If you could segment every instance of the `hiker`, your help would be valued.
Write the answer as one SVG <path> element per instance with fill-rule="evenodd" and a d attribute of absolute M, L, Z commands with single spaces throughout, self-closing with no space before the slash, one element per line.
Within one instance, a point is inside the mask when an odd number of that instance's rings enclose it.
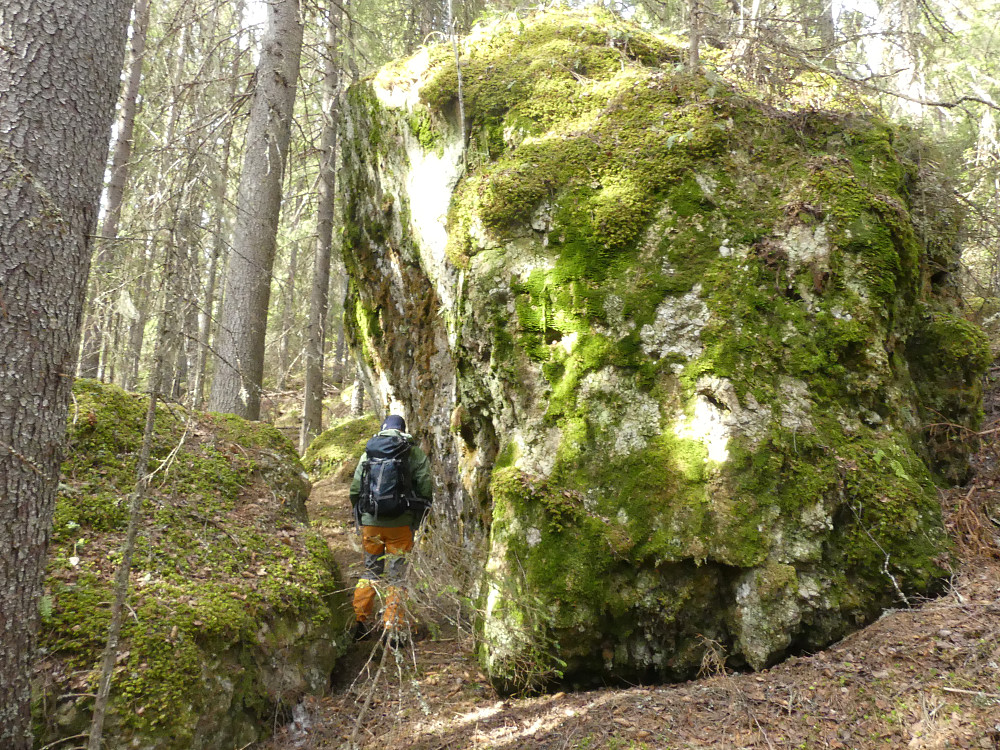
<path fill-rule="evenodd" d="M 407 432 L 403 416 L 391 415 L 382 423 L 380 432 L 369 440 L 357 466 L 350 489 L 350 497 L 354 511 L 356 524 L 360 527 L 364 551 L 365 569 L 356 586 L 353 600 L 356 622 L 354 634 L 356 639 L 368 638 L 377 628 L 372 618 L 378 586 L 384 578 L 386 582 L 383 624 L 391 639 L 399 638 L 406 623 L 403 581 L 406 564 L 406 555 L 413 547 L 415 530 L 419 527 L 432 501 L 432 484 L 429 461 L 425 453 Z"/>

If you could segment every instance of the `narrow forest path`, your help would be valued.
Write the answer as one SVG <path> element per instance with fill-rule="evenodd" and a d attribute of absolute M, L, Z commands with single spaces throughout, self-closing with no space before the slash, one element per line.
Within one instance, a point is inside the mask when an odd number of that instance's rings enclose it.
<path fill-rule="evenodd" d="M 994 529 L 979 527 L 983 508 L 1000 507 L 1000 463 L 995 446 L 988 445 L 978 457 L 975 484 L 942 495 L 964 559 L 946 595 L 910 609 L 891 611 L 873 624 L 816 655 L 795 657 L 760 673 L 732 674 L 707 658 L 702 679 L 676 685 L 620 687 L 519 698 L 502 698 L 493 691 L 475 661 L 471 638 L 445 626 L 431 628 L 435 636 L 394 652 L 368 642 L 356 644 L 341 662 L 327 698 L 310 698 L 295 712 L 295 719 L 259 750 L 330 748 L 559 748 L 767 748 L 931 749 L 958 748 L 1000 749 L 1000 546 Z M 361 568 L 361 548 L 350 517 L 347 482 L 341 477 L 317 482 L 310 501 L 310 514 L 325 536 L 352 587 Z"/>

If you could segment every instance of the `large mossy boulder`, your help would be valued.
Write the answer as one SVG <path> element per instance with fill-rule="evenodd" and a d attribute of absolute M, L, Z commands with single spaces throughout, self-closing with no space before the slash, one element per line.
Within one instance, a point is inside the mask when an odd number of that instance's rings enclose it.
<path fill-rule="evenodd" d="M 350 89 L 345 156 L 348 228 L 344 253 L 353 281 L 347 323 L 383 397 L 427 432 L 445 501 L 471 529 L 479 518 L 490 533 L 482 580 L 482 658 L 496 685 L 520 689 L 560 675 L 572 680 L 685 678 L 697 672 L 707 648 L 724 649 L 733 665 L 761 668 L 791 652 L 820 648 L 894 607 L 939 589 L 950 559 L 934 482 L 963 479 L 968 447 L 960 438 L 980 418 L 980 375 L 990 355 L 982 333 L 963 319 L 954 285 L 961 214 L 913 135 L 873 119 L 845 113 L 778 110 L 739 93 L 719 76 L 684 73 L 680 50 L 598 9 L 510 19 L 473 33 L 461 48 L 462 98 L 452 47 L 430 47 Z"/>
<path fill-rule="evenodd" d="M 242 747 L 270 733 L 276 716 L 292 707 L 306 694 L 324 692 L 336 661 L 346 647 L 349 611 L 339 573 L 325 541 L 308 526 L 304 505 L 310 488 L 292 445 L 272 427 L 221 414 L 190 414 L 162 404 L 158 409 L 153 454 L 156 471 L 144 506 L 131 580 L 132 587 L 105 734 L 108 746 L 163 750 L 179 750 Z M 70 409 L 69 446 L 59 490 L 42 610 L 41 657 L 34 677 L 36 741 L 44 746 L 87 732 L 110 615 L 113 580 L 124 536 L 146 408 L 146 397 L 92 381 L 80 380 Z"/>
<path fill-rule="evenodd" d="M 314 439 L 303 456 L 302 462 L 307 472 L 315 480 L 331 476 L 338 480 L 349 482 L 353 475 L 360 457 L 365 450 L 367 441 L 380 430 L 380 419 L 374 415 L 368 415 L 358 418 L 347 418 L 340 420 Z"/>

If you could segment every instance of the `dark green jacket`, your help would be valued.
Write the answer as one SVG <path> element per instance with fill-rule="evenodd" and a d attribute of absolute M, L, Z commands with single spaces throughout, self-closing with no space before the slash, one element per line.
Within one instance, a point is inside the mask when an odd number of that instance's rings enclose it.
<path fill-rule="evenodd" d="M 393 429 L 381 431 L 378 435 L 403 437 L 411 443 L 409 458 L 409 466 L 411 485 L 416 495 L 430 504 L 433 490 L 429 459 L 423 450 L 418 446 L 410 435 Z M 361 524 L 368 526 L 398 527 L 414 525 L 418 520 L 412 512 L 407 512 L 395 518 L 380 517 L 376 520 L 372 515 L 366 513 L 361 515 Z M 360 497 L 363 466 L 368 454 L 364 452 L 358 462 L 350 488 L 350 498 L 352 507 L 356 507 Z"/>

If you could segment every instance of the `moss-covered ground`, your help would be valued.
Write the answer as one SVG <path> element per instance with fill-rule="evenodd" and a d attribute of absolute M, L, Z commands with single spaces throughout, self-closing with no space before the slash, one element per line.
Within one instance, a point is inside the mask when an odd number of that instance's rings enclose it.
<path fill-rule="evenodd" d="M 123 746 L 131 736 L 156 737 L 157 747 L 189 748 L 199 719 L 213 711 L 224 690 L 213 681 L 233 685 L 232 704 L 221 711 L 242 714 L 264 734 L 275 712 L 299 699 L 303 685 L 275 688 L 264 676 L 268 661 L 299 658 L 310 649 L 327 664 L 343 646 L 346 621 L 339 574 L 324 541 L 304 523 L 304 501 L 309 489 L 293 446 L 272 427 L 220 414 L 188 414 L 173 406 L 158 406 L 151 487 L 143 505 L 143 515 L 131 578 L 132 592 L 112 688 L 113 738 Z M 86 729 L 59 723 L 86 720 L 98 677 L 97 667 L 109 624 L 112 581 L 124 535 L 147 399 L 95 381 L 78 380 L 70 413 L 69 448 L 62 472 L 42 608 L 41 659 L 36 679 L 38 737 L 50 739 Z M 309 639 L 323 646 L 303 646 Z"/>

